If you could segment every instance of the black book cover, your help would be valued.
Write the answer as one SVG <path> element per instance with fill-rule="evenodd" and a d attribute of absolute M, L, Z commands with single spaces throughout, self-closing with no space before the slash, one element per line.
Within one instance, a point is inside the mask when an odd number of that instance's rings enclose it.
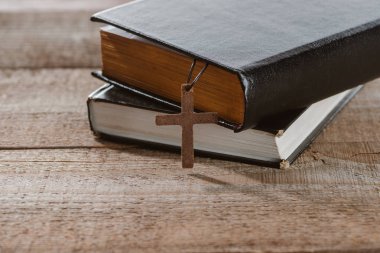
<path fill-rule="evenodd" d="M 296 0 L 277 1 L 245 0 L 238 1 L 224 0 L 212 0 L 208 1 L 198 0 L 187 1 L 177 0 L 139 0 L 95 14 L 91 20 L 107 23 L 190 56 L 210 63 L 238 74 L 245 94 L 245 119 L 243 125 L 235 126 L 237 131 L 253 128 L 262 118 L 281 112 L 305 107 L 320 100 L 376 78 L 380 75 L 380 2 L 376 0 L 357 1 L 353 0 L 316 0 L 312 1 Z"/>

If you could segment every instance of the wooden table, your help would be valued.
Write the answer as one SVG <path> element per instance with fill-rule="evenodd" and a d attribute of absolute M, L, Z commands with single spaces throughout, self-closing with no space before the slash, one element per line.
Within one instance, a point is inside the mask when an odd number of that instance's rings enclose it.
<path fill-rule="evenodd" d="M 182 170 L 179 154 L 145 149 L 141 146 L 116 144 L 95 139 L 89 129 L 85 104 L 87 95 L 102 84 L 90 77 L 90 71 L 100 66 L 98 25 L 88 22 L 90 14 L 122 2 L 117 0 L 65 0 L 1 0 L 0 8 L 0 252 L 64 252 L 79 251 L 196 252 L 380 252 L 380 80 L 370 83 L 339 115 L 289 170 L 283 171 L 214 159 L 198 158 L 195 170 Z"/>

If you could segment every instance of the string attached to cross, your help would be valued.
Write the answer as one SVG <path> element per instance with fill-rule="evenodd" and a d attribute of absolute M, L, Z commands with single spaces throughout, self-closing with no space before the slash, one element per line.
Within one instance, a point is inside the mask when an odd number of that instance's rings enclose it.
<path fill-rule="evenodd" d="M 205 65 L 196 77 L 192 81 L 193 72 L 195 68 L 197 63 L 197 59 L 194 59 L 189 71 L 187 82 L 181 86 L 181 113 L 177 114 L 173 114 L 161 115 L 156 116 L 156 125 L 161 126 L 176 125 L 180 125 L 182 128 L 182 145 L 181 149 L 182 165 L 183 168 L 193 168 L 194 164 L 194 147 L 193 126 L 196 124 L 203 124 L 218 123 L 218 118 L 217 113 L 213 112 L 197 113 L 194 112 L 194 92 L 193 88 L 202 76 L 208 67 L 208 62 Z"/>

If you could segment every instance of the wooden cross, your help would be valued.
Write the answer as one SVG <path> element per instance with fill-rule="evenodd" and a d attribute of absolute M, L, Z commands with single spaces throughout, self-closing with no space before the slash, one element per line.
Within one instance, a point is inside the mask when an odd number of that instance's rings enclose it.
<path fill-rule="evenodd" d="M 194 113 L 194 104 L 193 89 L 188 90 L 188 84 L 182 84 L 181 107 L 181 114 L 158 115 L 156 118 L 156 125 L 160 126 L 177 125 L 182 126 L 182 146 L 181 150 L 182 162 L 182 168 L 193 168 L 194 164 L 194 152 L 193 129 L 193 125 L 198 124 L 217 123 L 217 113 Z"/>

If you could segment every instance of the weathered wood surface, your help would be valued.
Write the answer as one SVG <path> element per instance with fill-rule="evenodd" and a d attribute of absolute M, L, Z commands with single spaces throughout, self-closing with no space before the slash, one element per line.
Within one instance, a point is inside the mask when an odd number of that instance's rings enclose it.
<path fill-rule="evenodd" d="M 85 101 L 88 94 L 102 84 L 89 76 L 90 69 L 99 65 L 96 27 L 87 23 L 89 13 L 107 7 L 105 1 L 66 1 L 67 5 L 59 1 L 4 1 L 0 3 L 0 35 L 2 39 L 0 48 L 0 252 L 70 252 L 74 251 L 101 252 L 158 252 L 380 252 L 380 100 L 380 79 L 372 82 L 348 105 L 289 170 L 284 171 L 214 159 L 198 158 L 194 170 L 181 170 L 180 154 L 164 152 L 127 144 L 123 145 L 97 140 L 91 134 L 87 121 Z M 46 31 L 37 29 L 42 20 L 45 26 Z M 17 19 L 21 14 L 27 15 L 25 20 Z M 110 0 L 109 5 L 118 4 Z"/>
<path fill-rule="evenodd" d="M 128 2 L 128 0 L 106 0 L 108 1 L 100 0 L 80 0 L 82 1 L 74 0 L 67 0 L 63 1 L 55 0 L 2 0 L 0 3 L 0 10 L 3 12 L 18 12 L 16 13 L 31 12 L 35 13 L 42 12 L 50 12 L 54 11 L 63 12 L 75 12 L 79 10 L 97 11 L 101 10 L 122 4 Z"/>
<path fill-rule="evenodd" d="M 67 1 L 49 0 L 0 0 L 0 33 L 1 37 L 0 56 L 0 68 L 24 68 L 28 67 L 35 68 L 75 67 L 94 67 L 100 65 L 99 53 L 100 51 L 99 42 L 100 38 L 97 27 L 102 26 L 89 21 L 91 15 L 100 10 L 129 1 L 113 0 L 107 1 L 93 0 L 95 1 L 87 0 L 82 1 L 72 0 Z"/>

